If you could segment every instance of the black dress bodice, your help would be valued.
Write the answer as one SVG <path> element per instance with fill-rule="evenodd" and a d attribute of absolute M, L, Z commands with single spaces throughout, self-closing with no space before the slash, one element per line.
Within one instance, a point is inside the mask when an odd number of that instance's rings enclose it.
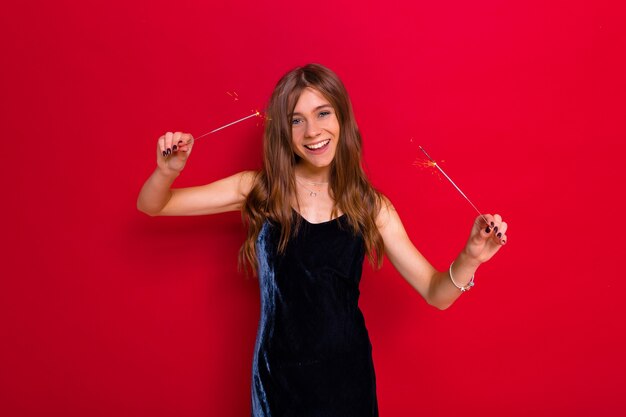
<path fill-rule="evenodd" d="M 256 246 L 261 297 L 261 313 L 253 361 L 252 390 L 252 416 L 289 416 L 378 416 L 375 381 L 370 342 L 363 316 L 358 306 L 360 280 L 365 251 L 363 238 L 351 230 L 345 215 L 327 222 L 314 224 L 308 222 L 294 211 L 294 223 L 300 225 L 295 236 L 291 237 L 284 253 L 278 253 L 280 227 L 267 220 L 259 235 Z"/>

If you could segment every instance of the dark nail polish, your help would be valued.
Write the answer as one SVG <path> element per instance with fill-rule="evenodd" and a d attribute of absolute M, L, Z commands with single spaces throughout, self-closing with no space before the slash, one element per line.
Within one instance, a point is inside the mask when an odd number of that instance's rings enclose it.
<path fill-rule="evenodd" d="M 494 222 L 490 222 L 491 227 L 494 227 Z"/>
<path fill-rule="evenodd" d="M 177 150 L 177 145 L 173 145 L 172 150 L 175 151 Z"/>
<path fill-rule="evenodd" d="M 171 153 L 171 149 L 169 148 L 168 147 L 166 151 L 169 156 Z"/>
<path fill-rule="evenodd" d="M 494 232 L 496 232 L 497 234 L 498 230 L 498 227 L 496 227 L 498 226 L 494 227 Z"/>
<path fill-rule="evenodd" d="M 497 233 L 497 237 L 500 238 L 502 235 L 502 233 Z"/>
<path fill-rule="evenodd" d="M 485 233 L 490 233 L 491 230 L 490 227 L 487 227 L 485 231 L 487 232 Z"/>
<path fill-rule="evenodd" d="M 178 142 L 179 145 L 184 142 L 181 140 L 179 141 Z"/>
<path fill-rule="evenodd" d="M 506 240 L 502 240 L 502 243 L 503 245 L 506 244 Z"/>
<path fill-rule="evenodd" d="M 165 158 L 167 155 L 166 151 L 163 151 L 162 153 Z"/>

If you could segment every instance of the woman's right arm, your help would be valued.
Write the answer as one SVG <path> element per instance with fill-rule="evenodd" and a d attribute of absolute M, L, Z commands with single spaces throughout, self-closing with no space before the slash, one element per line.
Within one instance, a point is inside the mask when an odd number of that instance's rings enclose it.
<path fill-rule="evenodd" d="M 193 138 L 190 134 L 168 132 L 159 138 L 157 146 L 157 168 L 144 184 L 138 196 L 137 209 L 151 216 L 177 216 L 213 214 L 223 212 L 240 210 L 248 194 L 253 186 L 256 173 L 252 171 L 245 171 L 206 185 L 171 190 L 171 186 L 184 167 L 193 147 Z"/>

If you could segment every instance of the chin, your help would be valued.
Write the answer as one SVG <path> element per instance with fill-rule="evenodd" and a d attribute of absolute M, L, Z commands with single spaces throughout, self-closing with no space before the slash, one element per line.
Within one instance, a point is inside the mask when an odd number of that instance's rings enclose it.
<path fill-rule="evenodd" d="M 332 163 L 334 158 L 324 159 L 318 159 L 300 158 L 301 162 L 316 168 L 326 168 L 330 167 Z"/>

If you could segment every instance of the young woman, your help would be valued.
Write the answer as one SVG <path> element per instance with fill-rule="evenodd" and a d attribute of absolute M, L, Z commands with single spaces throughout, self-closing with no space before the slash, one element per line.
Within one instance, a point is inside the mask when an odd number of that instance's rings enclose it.
<path fill-rule="evenodd" d="M 246 171 L 204 186 L 176 189 L 170 187 L 185 166 L 193 147 L 193 138 L 190 134 L 168 132 L 159 138 L 157 146 L 157 168 L 142 187 L 137 204 L 139 210 L 153 216 L 202 215 L 241 210 L 244 221 L 249 225 L 247 238 L 241 249 L 240 261 L 258 274 L 261 293 L 261 315 L 253 359 L 252 388 L 252 416 L 378 416 L 378 410 L 370 341 L 358 303 L 360 277 L 365 254 L 376 265 L 380 266 L 384 254 L 417 292 L 431 305 L 444 310 L 473 285 L 473 275 L 480 264 L 490 259 L 506 242 L 507 225 L 499 215 L 484 214 L 488 224 L 480 216 L 475 219 L 467 244 L 447 271 L 438 272 L 412 244 L 393 205 L 370 184 L 361 166 L 361 139 L 345 87 L 334 73 L 321 65 L 312 64 L 290 71 L 279 81 L 269 102 L 265 127 L 263 169 L 259 172 Z"/>

